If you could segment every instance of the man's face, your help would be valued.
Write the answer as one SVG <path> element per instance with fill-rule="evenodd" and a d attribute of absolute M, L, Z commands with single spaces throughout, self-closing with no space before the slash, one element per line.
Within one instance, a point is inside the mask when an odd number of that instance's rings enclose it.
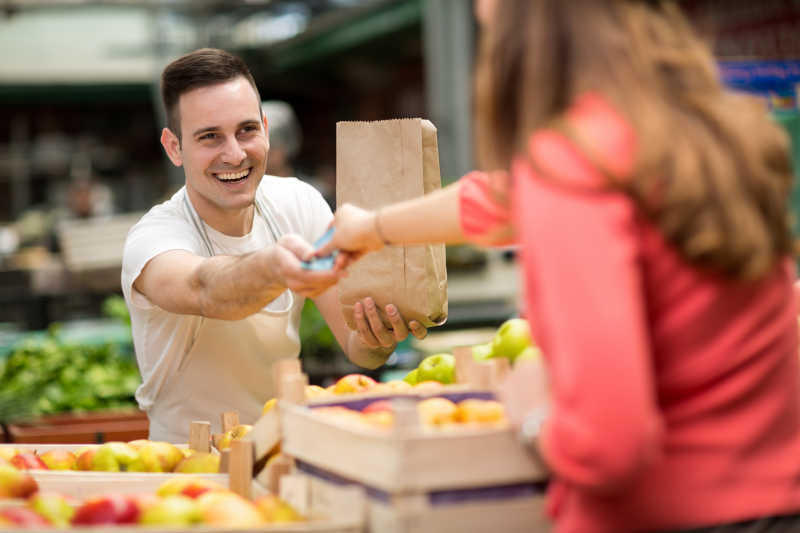
<path fill-rule="evenodd" d="M 239 212 L 253 204 L 256 189 L 264 174 L 269 146 L 264 123 L 260 113 L 260 103 L 255 91 L 245 78 L 240 77 L 230 81 L 192 90 L 181 95 L 178 104 L 180 117 L 181 141 L 179 145 L 167 129 L 162 136 L 162 143 L 174 164 L 184 166 L 187 187 L 195 207 L 206 220 Z"/>

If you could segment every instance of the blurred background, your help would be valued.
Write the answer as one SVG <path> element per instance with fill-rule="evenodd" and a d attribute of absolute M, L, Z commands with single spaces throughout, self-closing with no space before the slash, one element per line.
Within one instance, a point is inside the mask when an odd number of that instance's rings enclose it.
<path fill-rule="evenodd" d="M 6 439 L 14 436 L 13 418 L 134 405 L 132 393 L 138 383 L 128 320 L 119 285 L 122 246 L 127 230 L 150 206 L 168 197 L 183 184 L 183 171 L 170 165 L 157 141 L 164 121 L 158 94 L 158 78 L 164 65 L 185 52 L 204 46 L 224 48 L 245 58 L 261 91 L 272 140 L 268 173 L 298 177 L 315 185 L 332 205 L 335 198 L 335 122 L 417 116 L 431 119 L 437 127 L 443 181 L 452 181 L 473 168 L 471 82 L 477 31 L 470 0 L 0 0 L 0 419 Z M 797 88 L 800 81 L 800 0 L 697 0 L 681 2 L 695 25 L 713 44 L 722 76 L 732 87 L 759 94 L 795 141 L 800 141 Z M 518 312 L 519 288 L 511 250 L 484 251 L 463 245 L 448 248 L 450 319 L 423 342 L 405 342 L 382 372 L 384 377 L 414 366 L 422 354 L 485 341 L 502 321 Z M 350 370 L 314 307 L 309 304 L 303 317 L 303 362 L 314 382 L 323 383 Z M 792 207 L 800 209 L 800 196 L 795 190 Z"/>

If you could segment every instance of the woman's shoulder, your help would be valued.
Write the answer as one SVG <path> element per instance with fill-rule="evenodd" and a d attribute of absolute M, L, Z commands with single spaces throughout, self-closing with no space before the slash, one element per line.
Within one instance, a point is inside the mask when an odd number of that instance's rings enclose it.
<path fill-rule="evenodd" d="M 594 188 L 607 186 L 610 180 L 619 182 L 629 178 L 634 168 L 636 153 L 636 137 L 633 128 L 605 97 L 598 93 L 583 93 L 577 98 L 567 112 L 558 120 L 532 134 L 528 147 L 530 162 L 537 173 L 545 174 L 569 185 Z"/>

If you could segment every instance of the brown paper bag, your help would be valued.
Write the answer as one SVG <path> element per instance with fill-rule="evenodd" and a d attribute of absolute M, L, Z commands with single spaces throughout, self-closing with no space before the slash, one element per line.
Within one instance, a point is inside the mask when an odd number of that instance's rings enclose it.
<path fill-rule="evenodd" d="M 436 130 L 430 121 L 419 119 L 400 119 L 372 122 L 337 122 L 337 204 L 350 203 L 366 209 L 376 209 L 384 205 L 421 196 L 441 187 Z M 348 326 L 354 329 L 353 304 L 370 295 L 376 302 L 385 323 L 390 324 L 382 309 L 389 303 L 395 304 L 406 321 L 416 320 L 428 327 L 444 323 L 447 316 L 447 281 L 444 244 L 414 246 L 390 246 L 368 255 L 350 267 L 349 275 L 341 280 L 338 285 L 340 303 Z"/>

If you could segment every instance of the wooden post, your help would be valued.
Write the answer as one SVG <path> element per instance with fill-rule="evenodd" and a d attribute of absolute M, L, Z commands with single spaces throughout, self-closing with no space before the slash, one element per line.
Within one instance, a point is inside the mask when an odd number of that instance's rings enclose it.
<path fill-rule="evenodd" d="M 223 412 L 221 415 L 221 424 L 223 433 L 227 432 L 235 426 L 239 425 L 239 417 L 238 412 L 232 411 L 227 412 Z"/>
<path fill-rule="evenodd" d="M 398 397 L 391 401 L 394 418 L 394 425 L 393 430 L 398 434 L 416 432 L 420 430 L 421 426 L 419 415 L 417 407 L 418 402 L 416 398 L 410 398 Z"/>
<path fill-rule="evenodd" d="M 210 422 L 206 421 L 193 421 L 190 423 L 189 442 L 189 448 L 193 450 L 206 453 L 210 452 Z"/>
<path fill-rule="evenodd" d="M 511 370 L 511 364 L 510 360 L 504 357 L 503 357 L 489 359 L 492 365 L 493 374 L 492 379 L 492 388 L 498 388 L 502 383 Z"/>
<path fill-rule="evenodd" d="M 230 459 L 229 464 L 229 489 L 239 495 L 247 499 L 251 499 L 251 491 L 253 471 L 253 449 L 252 442 L 245 440 L 234 440 L 231 445 Z"/>
<path fill-rule="evenodd" d="M 475 363 L 471 370 L 471 385 L 477 389 L 490 389 L 493 387 L 492 383 L 495 373 L 493 364 L 490 359 L 486 361 L 480 361 Z"/>
<path fill-rule="evenodd" d="M 472 385 L 472 368 L 474 367 L 475 361 L 472 355 L 472 347 L 469 346 L 454 347 L 453 354 L 455 358 L 456 370 L 456 383 Z"/>
<path fill-rule="evenodd" d="M 281 479 L 286 475 L 292 472 L 294 464 L 294 460 L 291 458 L 279 453 L 268 461 L 266 465 L 267 489 L 274 494 L 280 494 L 280 489 Z"/>
<path fill-rule="evenodd" d="M 295 373 L 282 376 L 281 395 L 279 398 L 282 401 L 299 404 L 305 403 L 306 395 L 306 389 L 308 385 L 308 375 L 301 373 Z"/>
<path fill-rule="evenodd" d="M 226 449 L 220 451 L 219 473 L 228 473 L 230 470 L 230 461 L 231 449 Z"/>
<path fill-rule="evenodd" d="M 302 372 L 300 359 L 296 358 L 284 358 L 273 363 L 272 371 L 273 373 L 273 379 L 274 397 L 281 398 L 283 397 L 282 389 L 284 376 L 299 374 Z"/>

